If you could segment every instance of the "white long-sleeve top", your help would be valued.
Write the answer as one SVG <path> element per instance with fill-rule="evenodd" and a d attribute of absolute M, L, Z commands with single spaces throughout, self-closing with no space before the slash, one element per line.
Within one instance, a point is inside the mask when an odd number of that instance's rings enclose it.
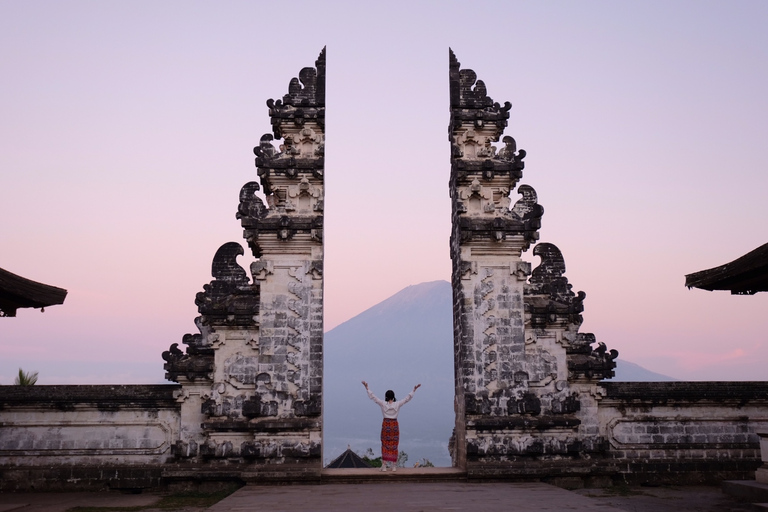
<path fill-rule="evenodd" d="M 384 419 L 397 419 L 399 409 L 413 398 L 415 390 L 410 393 L 402 400 L 394 402 L 386 402 L 377 397 L 368 389 L 367 390 L 368 397 L 380 406 Z"/>

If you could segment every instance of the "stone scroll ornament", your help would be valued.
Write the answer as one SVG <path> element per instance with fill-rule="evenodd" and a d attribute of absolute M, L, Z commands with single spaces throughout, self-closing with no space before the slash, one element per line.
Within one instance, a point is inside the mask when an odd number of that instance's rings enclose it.
<path fill-rule="evenodd" d="M 562 342 L 566 347 L 568 369 L 572 378 L 584 378 L 592 380 L 608 379 L 614 376 L 618 351 L 614 349 L 608 350 L 605 344 L 601 342 L 592 348 L 596 341 L 593 333 L 579 333 L 578 330 L 583 321 L 582 313 L 584 309 L 583 303 L 587 295 L 582 290 L 575 294 L 565 275 L 566 266 L 562 253 L 553 243 L 539 243 L 534 247 L 533 255 L 541 257 L 541 263 L 532 272 L 526 292 L 526 313 L 532 327 L 542 329 L 559 327 L 567 332 Z"/>

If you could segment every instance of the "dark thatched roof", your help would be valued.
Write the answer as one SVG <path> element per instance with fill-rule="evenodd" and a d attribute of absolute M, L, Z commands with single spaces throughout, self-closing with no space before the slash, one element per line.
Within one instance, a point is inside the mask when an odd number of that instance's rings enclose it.
<path fill-rule="evenodd" d="M 0 316 L 14 317 L 18 308 L 42 308 L 63 303 L 67 294 L 67 290 L 37 282 L 24 278 L 0 268 Z"/>
<path fill-rule="evenodd" d="M 371 466 L 349 448 L 325 467 L 329 468 L 371 468 Z"/>
<path fill-rule="evenodd" d="M 737 259 L 729 263 L 716 267 L 687 275 L 685 284 L 689 289 L 694 287 L 706 290 L 730 290 L 732 294 L 751 295 L 755 293 L 768 291 L 768 244 L 765 244 Z"/>

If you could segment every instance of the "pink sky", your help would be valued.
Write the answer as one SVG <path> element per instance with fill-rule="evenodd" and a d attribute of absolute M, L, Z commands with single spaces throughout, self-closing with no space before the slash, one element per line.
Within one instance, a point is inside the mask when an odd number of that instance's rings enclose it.
<path fill-rule="evenodd" d="M 508 133 L 528 152 L 523 182 L 534 187 L 545 210 L 540 237 L 562 249 L 573 289 L 587 291 L 584 328 L 633 362 L 680 379 L 765 380 L 768 376 L 768 293 L 749 297 L 684 289 L 684 274 L 726 263 L 768 241 L 768 158 L 764 141 L 768 120 L 768 4 L 761 2 L 462 2 L 420 3 L 300 2 L 0 2 L 0 268 L 70 290 L 65 305 L 0 320 L 0 383 L 8 384 L 18 367 L 41 370 L 41 383 L 162 381 L 161 352 L 194 328 L 194 296 L 210 278 L 210 261 L 221 243 L 243 240 L 235 215 L 241 185 L 257 178 L 251 149 L 270 128 L 265 100 L 285 95 L 289 80 L 328 46 L 326 178 L 326 329 L 332 328 L 409 285 L 449 277 L 448 46 L 463 65 L 476 71 L 496 101 L 513 103 Z M 140 363 L 153 370 L 142 375 L 136 368 Z"/>

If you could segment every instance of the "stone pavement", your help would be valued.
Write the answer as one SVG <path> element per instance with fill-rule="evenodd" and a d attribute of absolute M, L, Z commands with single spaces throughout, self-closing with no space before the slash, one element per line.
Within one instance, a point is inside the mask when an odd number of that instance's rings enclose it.
<path fill-rule="evenodd" d="M 615 507 L 628 512 L 751 512 L 755 510 L 750 503 L 739 503 L 735 498 L 723 493 L 719 487 L 705 486 L 671 486 L 649 487 L 635 486 L 631 487 L 622 486 L 617 487 L 598 489 L 581 489 L 573 492 L 589 497 L 598 502 Z"/>
<path fill-rule="evenodd" d="M 749 503 L 739 503 L 716 487 L 615 487 L 603 489 L 583 489 L 573 492 L 541 483 L 470 483 L 454 481 L 432 482 L 409 482 L 389 480 L 377 483 L 264 486 L 252 485 L 246 486 L 208 509 L 207 512 L 312 511 L 358 511 L 373 512 L 393 510 L 407 512 L 423 511 L 427 512 L 469 510 L 524 512 L 534 511 L 633 512 L 744 512 L 753 510 Z M 149 493 L 137 495 L 110 491 L 105 492 L 35 493 L 0 493 L 0 512 L 63 512 L 75 506 L 102 507 L 141 507 L 142 512 L 163 512 L 155 508 L 147 508 L 159 501 L 160 495 Z M 186 507 L 176 512 L 206 512 L 203 507 Z"/>
<path fill-rule="evenodd" d="M 300 511 L 323 512 L 389 511 L 408 512 L 464 511 L 544 512 L 551 511 L 606 512 L 625 512 L 620 509 L 548 484 L 538 483 L 487 483 L 479 484 L 460 482 L 423 483 L 397 483 L 342 484 L 271 486 L 248 485 L 208 509 L 209 512 L 295 512 Z"/>
<path fill-rule="evenodd" d="M 64 512 L 69 509 L 77 506 L 86 507 L 105 507 L 109 506 L 130 507 L 139 507 L 151 505 L 160 500 L 160 496 L 152 494 L 125 494 L 113 491 L 105 491 L 103 492 L 46 492 L 24 493 L 0 493 L 0 512 Z"/>

